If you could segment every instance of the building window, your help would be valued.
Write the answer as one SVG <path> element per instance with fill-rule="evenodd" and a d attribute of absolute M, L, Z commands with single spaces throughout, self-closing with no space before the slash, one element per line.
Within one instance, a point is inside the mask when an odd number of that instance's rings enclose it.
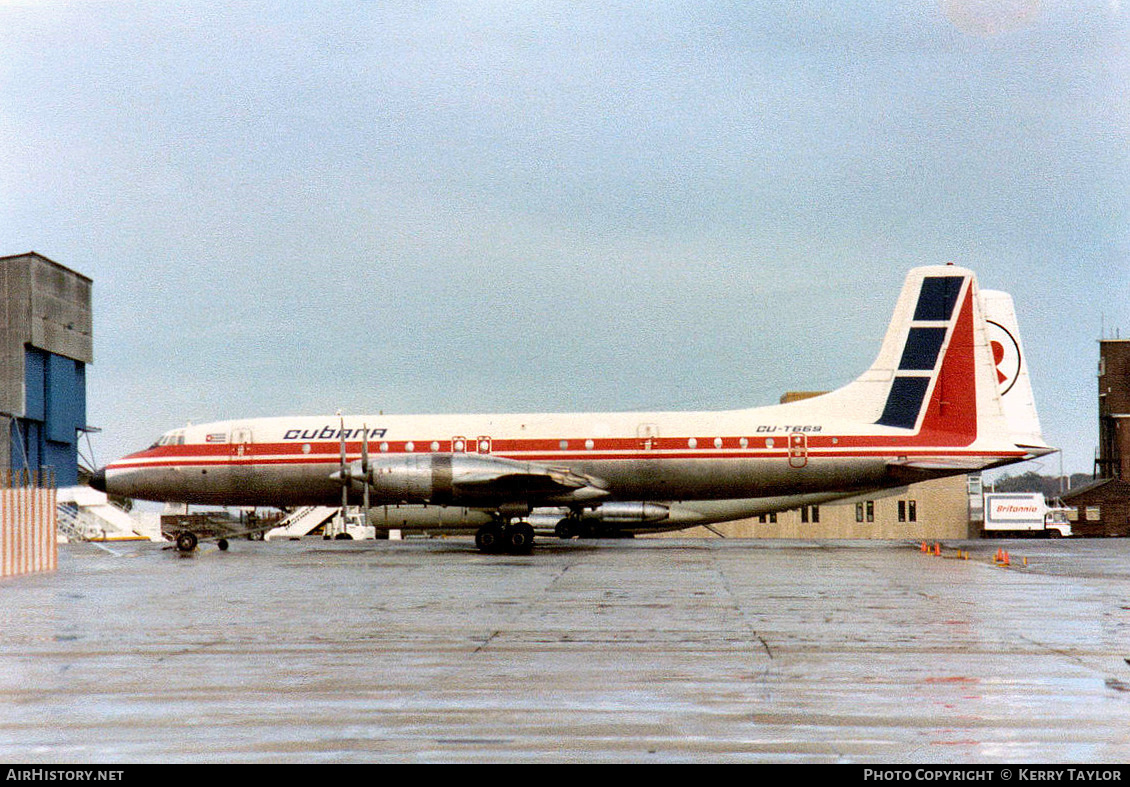
<path fill-rule="evenodd" d="M 801 523 L 805 524 L 809 522 L 809 507 L 805 506 L 801 508 Z"/>
<path fill-rule="evenodd" d="M 866 501 L 866 522 L 874 522 L 874 501 Z"/>
<path fill-rule="evenodd" d="M 819 506 L 811 506 L 811 521 L 814 523 L 819 523 L 820 519 L 819 510 Z"/>
<path fill-rule="evenodd" d="M 908 520 L 911 522 L 917 522 L 916 504 L 916 500 L 910 500 L 907 505 L 908 509 Z"/>
<path fill-rule="evenodd" d="M 856 521 L 862 523 L 864 520 L 864 504 L 860 502 L 856 504 Z"/>
<path fill-rule="evenodd" d="M 906 501 L 902 500 L 898 500 L 898 522 L 906 522 L 907 508 Z"/>

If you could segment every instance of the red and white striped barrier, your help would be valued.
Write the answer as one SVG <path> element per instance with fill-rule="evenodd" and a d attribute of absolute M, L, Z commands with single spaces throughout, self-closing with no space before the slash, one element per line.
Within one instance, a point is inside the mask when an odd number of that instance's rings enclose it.
<path fill-rule="evenodd" d="M 54 571 L 57 567 L 58 549 L 57 545 L 56 488 L 16 487 L 12 488 L 0 488 L 0 577 L 4 577 L 41 572 Z"/>

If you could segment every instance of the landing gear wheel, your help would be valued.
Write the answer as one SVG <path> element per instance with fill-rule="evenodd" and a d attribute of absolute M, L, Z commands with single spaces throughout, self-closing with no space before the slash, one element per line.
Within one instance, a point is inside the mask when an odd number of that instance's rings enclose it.
<path fill-rule="evenodd" d="M 508 551 L 515 553 L 527 553 L 532 549 L 534 537 L 534 531 L 532 526 L 526 522 L 518 522 L 507 529 L 505 536 L 505 543 Z"/>
<path fill-rule="evenodd" d="M 228 540 L 222 538 L 217 541 L 217 546 L 220 551 L 227 551 L 229 546 Z"/>
<path fill-rule="evenodd" d="M 577 533 L 577 529 L 574 521 L 567 517 L 560 520 L 555 527 L 555 536 L 561 539 L 567 540 L 573 538 Z"/>
<path fill-rule="evenodd" d="M 493 523 L 482 527 L 476 532 L 475 539 L 476 546 L 480 551 L 490 553 L 497 552 L 501 550 L 503 542 L 503 529 L 499 524 Z"/>
<path fill-rule="evenodd" d="M 183 553 L 193 552 L 196 548 L 198 543 L 197 535 L 189 531 L 182 531 L 177 534 L 175 541 L 177 550 Z"/>

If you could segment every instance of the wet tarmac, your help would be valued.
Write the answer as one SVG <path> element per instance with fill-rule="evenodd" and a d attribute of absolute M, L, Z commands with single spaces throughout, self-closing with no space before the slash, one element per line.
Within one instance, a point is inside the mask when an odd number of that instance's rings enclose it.
<path fill-rule="evenodd" d="M 542 541 L 531 556 L 483 556 L 465 539 L 393 542 L 235 542 L 227 553 L 208 545 L 188 557 L 154 544 L 62 545 L 57 573 L 0 580 L 0 761 L 27 763 L 249 762 L 529 762 L 1120 763 L 1130 758 L 1130 540 L 947 542 L 940 558 L 903 542 L 798 542 L 730 540 Z M 993 564 L 994 549 L 1009 549 L 1011 567 Z"/>

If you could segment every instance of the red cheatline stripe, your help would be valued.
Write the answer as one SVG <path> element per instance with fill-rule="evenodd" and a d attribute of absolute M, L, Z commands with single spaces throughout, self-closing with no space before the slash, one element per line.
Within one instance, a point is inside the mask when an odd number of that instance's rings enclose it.
<path fill-rule="evenodd" d="M 961 447 L 972 442 L 969 433 L 938 431 L 932 434 L 917 434 L 909 436 L 852 435 L 847 436 L 805 433 L 809 450 L 856 448 L 912 448 Z M 656 439 L 648 452 L 685 451 L 691 438 L 697 441 L 699 450 L 711 451 L 772 449 L 766 443 L 767 438 L 775 441 L 775 448 L 785 447 L 791 432 L 781 431 L 768 436 L 731 435 L 722 437 L 722 448 L 713 448 L 713 441 L 719 435 L 669 437 Z M 587 438 L 520 439 L 492 438 L 492 454 L 513 453 L 581 454 Z M 162 459 L 173 460 L 191 457 L 228 460 L 233 458 L 230 445 L 185 444 L 178 446 L 165 446 L 133 454 L 113 464 L 135 460 L 147 460 L 155 463 Z M 312 458 L 316 455 L 339 456 L 342 443 L 334 441 L 288 441 L 244 444 L 246 450 L 256 455 L 288 455 L 302 450 L 303 455 Z M 451 440 L 434 441 L 425 439 L 369 442 L 371 453 L 409 453 L 406 446 L 411 442 L 415 450 L 410 453 L 453 453 Z M 597 450 L 639 452 L 642 447 L 640 438 L 621 437 L 617 438 L 593 438 Z M 346 441 L 347 454 L 360 454 L 361 441 Z M 738 441 L 744 437 L 749 442 L 747 447 L 741 447 Z M 440 444 L 436 452 L 431 449 L 432 441 Z M 382 444 L 387 446 L 387 452 L 381 452 L 379 448 Z M 559 449 L 562 442 L 567 444 L 567 449 Z"/>
<path fill-rule="evenodd" d="M 787 449 L 770 452 L 752 452 L 734 453 L 719 449 L 712 452 L 676 452 L 656 451 L 628 454 L 614 454 L 594 449 L 586 452 L 569 452 L 520 454 L 497 452 L 489 454 L 463 454 L 469 456 L 491 456 L 522 461 L 610 461 L 702 459 L 711 460 L 759 459 L 785 459 L 788 455 Z M 249 466 L 265 467 L 269 466 L 338 465 L 341 457 L 296 455 L 298 456 L 265 456 L 215 461 L 208 461 L 201 457 L 190 457 L 149 461 L 134 460 L 110 464 L 108 470 L 115 471 L 161 468 Z M 878 447 L 870 451 L 807 451 L 807 458 L 872 459 L 894 456 L 923 458 L 938 457 L 983 457 L 1002 458 L 1025 456 L 1024 451 L 955 451 L 941 448 L 933 450 L 904 450 Z M 347 454 L 347 462 L 357 461 L 362 457 L 358 454 Z M 422 456 L 431 452 L 417 452 Z M 415 454 L 395 454 L 409 456 Z"/>

